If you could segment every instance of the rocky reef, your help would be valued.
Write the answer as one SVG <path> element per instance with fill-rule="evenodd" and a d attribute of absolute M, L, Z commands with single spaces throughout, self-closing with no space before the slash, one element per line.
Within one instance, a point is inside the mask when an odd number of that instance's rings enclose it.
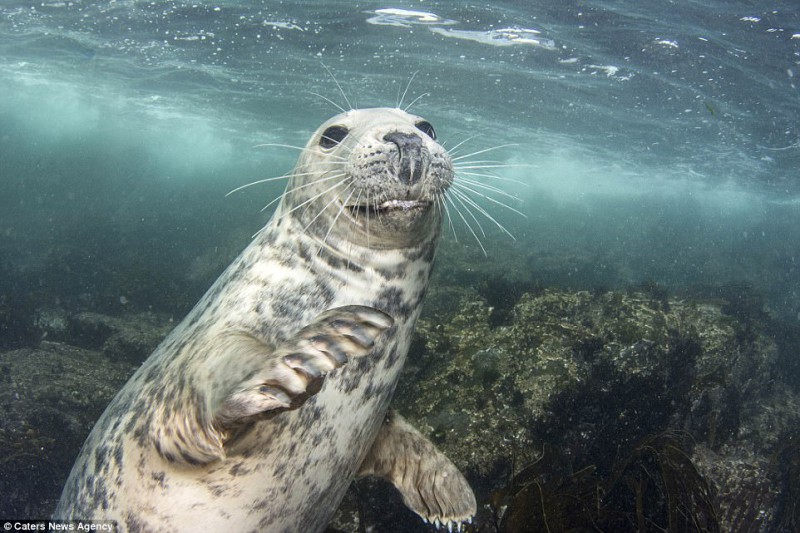
<path fill-rule="evenodd" d="M 784 331 L 776 343 L 775 326 L 765 314 L 744 313 L 723 301 L 671 297 L 655 286 L 631 292 L 554 290 L 478 276 L 469 283 L 436 283 L 429 296 L 393 406 L 426 434 L 464 471 L 474 488 L 481 506 L 472 531 L 790 531 L 798 529 L 796 511 L 800 505 L 800 404 L 796 387 L 782 370 L 793 337 Z M 38 340 L 30 346 L 0 353 L 0 444 L 3 475 L 0 479 L 0 515 L 22 518 L 48 516 L 84 438 L 110 398 L 173 325 L 165 316 L 135 314 L 118 317 L 50 310 L 31 312 Z M 331 528 L 342 531 L 426 531 L 428 526 L 402 505 L 393 489 L 381 481 L 363 480 L 355 483 Z"/>
<path fill-rule="evenodd" d="M 72 316 L 62 310 L 50 309 L 38 312 L 30 328 L 37 331 L 39 340 L 33 346 L 0 353 L 0 468 L 0 516 L 8 518 L 42 518 L 51 515 L 76 456 L 94 423 L 117 392 L 170 328 L 168 319 L 147 313 L 114 318 L 94 313 L 78 313 Z"/>
<path fill-rule="evenodd" d="M 779 352 L 764 323 L 724 312 L 725 303 L 668 298 L 663 291 L 590 293 L 543 290 L 523 294 L 507 310 L 493 308 L 477 290 L 464 289 L 460 296 L 432 294 L 431 298 L 458 302 L 448 314 L 427 315 L 420 323 L 413 353 L 394 405 L 422 429 L 467 473 L 484 505 L 476 530 L 487 531 L 560 531 L 569 530 L 638 531 L 654 528 L 666 531 L 770 531 L 795 530 L 798 476 L 786 466 L 797 466 L 799 414 L 797 393 L 783 380 L 778 366 Z M 497 324 L 498 310 L 505 319 Z"/>

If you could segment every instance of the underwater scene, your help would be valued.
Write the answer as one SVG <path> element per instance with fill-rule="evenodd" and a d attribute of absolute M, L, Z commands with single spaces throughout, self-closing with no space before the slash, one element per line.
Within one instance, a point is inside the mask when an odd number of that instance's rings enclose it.
<path fill-rule="evenodd" d="M 410 346 L 390 406 L 457 467 L 475 494 L 475 517 L 463 522 L 418 502 L 382 478 L 355 479 L 326 527 L 332 532 L 422 532 L 443 529 L 479 532 L 633 531 L 800 532 L 800 3 L 783 1 L 544 0 L 536 2 L 357 1 L 3 0 L 0 14 L 0 520 L 40 520 L 52 516 L 82 445 L 111 400 L 271 219 L 296 164 L 322 123 L 350 109 L 399 108 L 421 118 L 415 127 L 449 153 L 455 176 L 434 207 L 442 229 L 435 261 L 416 325 L 400 342 Z M 404 217 L 421 206 L 394 199 L 374 206 L 351 193 L 331 223 L 391 208 Z M 333 149 L 348 132 L 334 127 L 318 144 Z M 422 151 L 405 136 L 394 143 L 408 155 Z M 132 519 L 116 530 L 155 530 Z M 327 378 L 364 366 L 351 360 Z M 355 272 L 348 259 L 330 263 L 341 271 Z M 297 403 L 268 421 L 304 411 Z M 315 306 L 315 293 L 292 299 Z M 406 178 L 420 171 L 405 161 Z M 373 241 L 376 256 L 388 254 Z"/>

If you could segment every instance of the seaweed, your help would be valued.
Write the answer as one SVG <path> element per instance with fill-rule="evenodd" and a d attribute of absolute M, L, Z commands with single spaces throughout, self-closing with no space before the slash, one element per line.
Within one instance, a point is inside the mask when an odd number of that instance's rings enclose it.
<path fill-rule="evenodd" d="M 526 531 L 561 532 L 580 531 L 613 531 L 617 532 L 658 530 L 672 533 L 695 532 L 716 533 L 720 531 L 712 489 L 694 465 L 687 451 L 690 441 L 683 433 L 671 430 L 647 436 L 625 455 L 615 461 L 609 475 L 600 475 L 593 464 L 572 472 L 562 473 L 543 457 L 526 466 L 510 480 L 508 486 L 494 493 L 491 500 L 494 517 L 490 527 L 501 533 Z M 568 462 L 568 458 L 555 453 L 555 464 Z"/>
<path fill-rule="evenodd" d="M 490 531 L 505 533 L 525 531 L 584 531 L 590 525 L 595 527 L 597 490 L 601 484 L 593 466 L 568 475 L 558 475 L 554 473 L 551 465 L 543 460 L 544 454 L 536 461 L 532 462 L 511 478 L 507 487 L 494 492 L 489 499 L 493 517 L 482 530 L 491 527 Z"/>
<path fill-rule="evenodd" d="M 637 531 L 649 530 L 648 524 L 654 524 L 668 532 L 698 531 L 711 533 L 720 531 L 712 489 L 696 468 L 687 451 L 689 440 L 683 433 L 669 430 L 645 438 L 624 461 L 618 461 L 614 466 L 614 473 L 607 483 L 607 497 L 618 491 L 633 490 L 636 502 L 635 511 Z"/>
<path fill-rule="evenodd" d="M 789 434 L 783 436 L 781 440 L 784 444 L 776 452 L 773 460 L 775 469 L 782 473 L 781 494 L 778 504 L 775 531 L 800 531 L 800 431 L 794 431 Z"/>

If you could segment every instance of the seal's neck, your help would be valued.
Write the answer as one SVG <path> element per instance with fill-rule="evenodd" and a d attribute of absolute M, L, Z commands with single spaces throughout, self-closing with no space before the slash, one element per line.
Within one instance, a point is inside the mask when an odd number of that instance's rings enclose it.
<path fill-rule="evenodd" d="M 414 246 L 391 248 L 365 245 L 351 242 L 339 235 L 330 234 L 324 239 L 303 227 L 300 221 L 291 216 L 280 217 L 277 213 L 257 238 L 263 244 L 260 248 L 264 250 L 274 250 L 277 254 L 290 253 L 288 248 L 282 252 L 281 240 L 291 247 L 291 253 L 300 257 L 304 262 L 305 267 L 321 275 L 326 279 L 337 279 L 344 284 L 351 285 L 355 282 L 372 283 L 370 272 L 381 277 L 398 280 L 405 279 L 407 284 L 419 279 L 426 283 L 432 267 L 440 232 L 437 228 L 432 231 L 428 239 L 424 239 Z"/>

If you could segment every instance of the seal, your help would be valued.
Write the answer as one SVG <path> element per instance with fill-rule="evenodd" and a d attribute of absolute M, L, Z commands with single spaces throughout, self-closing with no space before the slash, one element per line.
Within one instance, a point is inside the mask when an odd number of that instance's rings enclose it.
<path fill-rule="evenodd" d="M 425 438 L 389 408 L 428 285 L 441 229 L 444 197 L 454 178 L 452 160 L 438 143 L 430 122 L 395 108 L 350 110 L 327 121 L 316 131 L 302 151 L 275 215 L 116 395 L 87 438 L 68 479 L 54 516 L 60 519 L 114 520 L 122 531 L 323 531 L 355 476 L 376 475 L 391 481 L 407 506 L 428 522 L 458 528 L 477 511 L 473 492 L 457 468 Z"/>

